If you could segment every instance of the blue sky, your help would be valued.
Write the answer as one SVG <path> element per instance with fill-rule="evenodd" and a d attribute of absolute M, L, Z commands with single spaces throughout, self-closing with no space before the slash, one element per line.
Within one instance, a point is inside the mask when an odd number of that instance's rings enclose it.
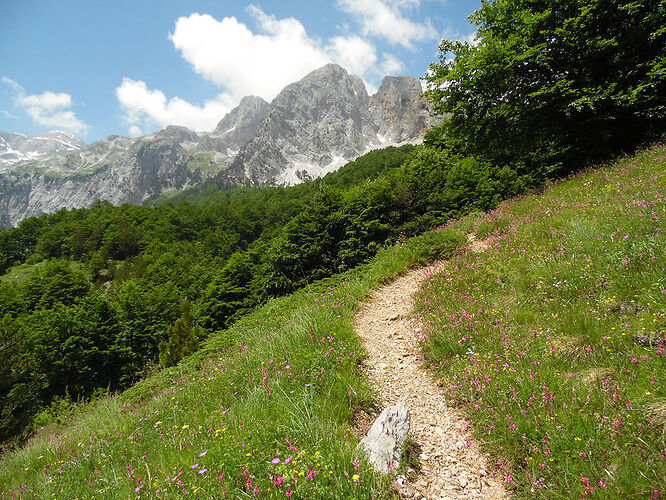
<path fill-rule="evenodd" d="M 270 101 L 281 88 L 328 62 L 335 62 L 362 77 L 370 90 L 377 87 L 386 74 L 422 76 L 437 56 L 437 46 L 441 37 L 468 39 L 475 31 L 465 18 L 479 6 L 479 0 L 334 0 L 329 2 L 257 0 L 251 3 L 231 0 L 89 1 L 1 0 L 0 11 L 0 130 L 30 133 L 62 128 L 78 135 L 89 143 L 110 134 L 139 135 L 152 132 L 172 123 L 200 131 L 209 130 L 245 95 L 259 95 Z"/>

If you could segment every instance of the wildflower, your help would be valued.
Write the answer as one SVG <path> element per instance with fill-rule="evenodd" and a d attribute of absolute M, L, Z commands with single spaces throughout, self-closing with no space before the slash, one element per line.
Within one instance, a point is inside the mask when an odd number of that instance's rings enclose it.
<path fill-rule="evenodd" d="M 352 476 L 352 480 L 357 483 L 359 482 L 360 476 L 357 474 L 356 474 Z"/>
<path fill-rule="evenodd" d="M 135 493 L 137 493 L 142 489 L 142 485 L 140 485 L 135 488 Z"/>
<path fill-rule="evenodd" d="M 199 469 L 198 474 L 203 474 L 209 470 L 205 468 L 200 470 Z"/>
<path fill-rule="evenodd" d="M 292 457 L 290 456 L 286 458 L 284 462 L 285 464 L 289 464 L 292 460 Z"/>
<path fill-rule="evenodd" d="M 272 460 L 273 465 L 274 464 L 276 464 L 280 463 L 280 458 L 276 457 Z"/>
<path fill-rule="evenodd" d="M 209 451 L 204 451 L 200 453 L 199 456 L 200 457 L 201 457 L 205 456 L 208 452 Z"/>

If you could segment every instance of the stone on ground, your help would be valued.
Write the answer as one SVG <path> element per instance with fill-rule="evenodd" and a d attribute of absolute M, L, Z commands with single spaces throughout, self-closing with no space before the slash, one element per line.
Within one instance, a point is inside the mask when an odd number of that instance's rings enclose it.
<path fill-rule="evenodd" d="M 408 407 L 403 403 L 399 403 L 395 406 L 387 407 L 378 417 L 369 431 L 359 444 L 359 448 L 363 449 L 369 461 L 377 471 L 385 473 L 398 468 L 402 457 L 403 447 L 408 435 L 410 427 L 410 416 Z"/>

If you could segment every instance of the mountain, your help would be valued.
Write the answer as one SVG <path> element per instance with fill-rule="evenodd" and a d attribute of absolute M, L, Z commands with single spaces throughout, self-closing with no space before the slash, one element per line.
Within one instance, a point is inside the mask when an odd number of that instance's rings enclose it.
<path fill-rule="evenodd" d="M 289 185 L 325 175 L 372 149 L 379 147 L 420 141 L 426 128 L 432 121 L 423 98 L 419 80 L 413 77 L 386 77 L 376 95 L 369 96 L 361 79 L 348 73 L 338 65 L 330 64 L 312 72 L 301 80 L 288 86 L 274 99 L 256 136 L 242 149 L 225 176 L 232 183 L 250 185 Z"/>
<path fill-rule="evenodd" d="M 49 213 L 62 208 L 86 207 L 101 199 L 117 204 L 127 203 L 140 204 L 149 198 L 169 191 L 182 189 L 200 182 L 203 178 L 200 170 L 187 168 L 192 156 L 185 150 L 199 143 L 198 135 L 182 127 L 171 126 L 157 133 L 136 139 L 120 136 L 109 136 L 76 152 L 61 152 L 39 162 L 22 162 L 13 170 L 0 175 L 0 225 L 14 225 L 24 218 L 44 212 Z"/>
<path fill-rule="evenodd" d="M 17 225 L 23 218 L 64 208 L 88 207 L 98 200 L 106 200 L 116 204 L 126 203 L 141 204 L 152 198 L 194 186 L 214 176 L 220 185 L 290 185 L 322 176 L 375 148 L 421 141 L 426 128 L 433 123 L 418 79 L 411 77 L 386 77 L 377 93 L 370 97 L 362 80 L 334 64 L 329 64 L 286 87 L 270 104 L 259 97 L 249 96 L 242 99 L 238 106 L 221 119 L 216 128 L 210 133 L 196 133 L 183 127 L 170 126 L 153 134 L 135 139 L 113 135 L 89 145 L 72 135 L 58 131 L 30 136 L 2 132 L 0 139 L 0 226 Z"/>
<path fill-rule="evenodd" d="M 425 129 L 434 124 L 435 120 L 428 111 L 427 101 L 422 96 L 422 88 L 419 80 L 412 77 L 385 77 L 377 93 L 370 98 L 370 112 L 375 122 L 378 126 L 377 136 L 381 143 L 389 141 L 399 144 L 407 142 L 413 142 L 414 138 L 421 137 Z"/>
<path fill-rule="evenodd" d="M 57 130 L 38 134 L 30 135 L 0 131 L 0 172 L 14 164 L 23 161 L 36 159 L 48 156 L 61 151 L 76 151 L 82 149 L 86 144 L 79 138 L 69 133 Z"/>

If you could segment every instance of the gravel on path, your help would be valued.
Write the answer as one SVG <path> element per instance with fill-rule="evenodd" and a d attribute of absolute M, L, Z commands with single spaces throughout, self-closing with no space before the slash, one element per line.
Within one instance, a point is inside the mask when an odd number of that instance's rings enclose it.
<path fill-rule="evenodd" d="M 394 405 L 401 401 L 409 406 L 411 417 L 410 437 L 419 445 L 421 469 L 400 486 L 400 493 L 404 498 L 445 499 L 505 499 L 509 497 L 501 482 L 487 465 L 485 457 L 471 437 L 468 423 L 458 411 L 448 406 L 444 393 L 436 384 L 427 370 L 418 343 L 420 327 L 417 319 L 412 316 L 413 296 L 424 280 L 438 268 L 438 263 L 429 267 L 413 270 L 375 291 L 362 306 L 355 319 L 355 328 L 369 354 L 366 366 L 371 381 L 377 389 L 382 407 Z"/>

